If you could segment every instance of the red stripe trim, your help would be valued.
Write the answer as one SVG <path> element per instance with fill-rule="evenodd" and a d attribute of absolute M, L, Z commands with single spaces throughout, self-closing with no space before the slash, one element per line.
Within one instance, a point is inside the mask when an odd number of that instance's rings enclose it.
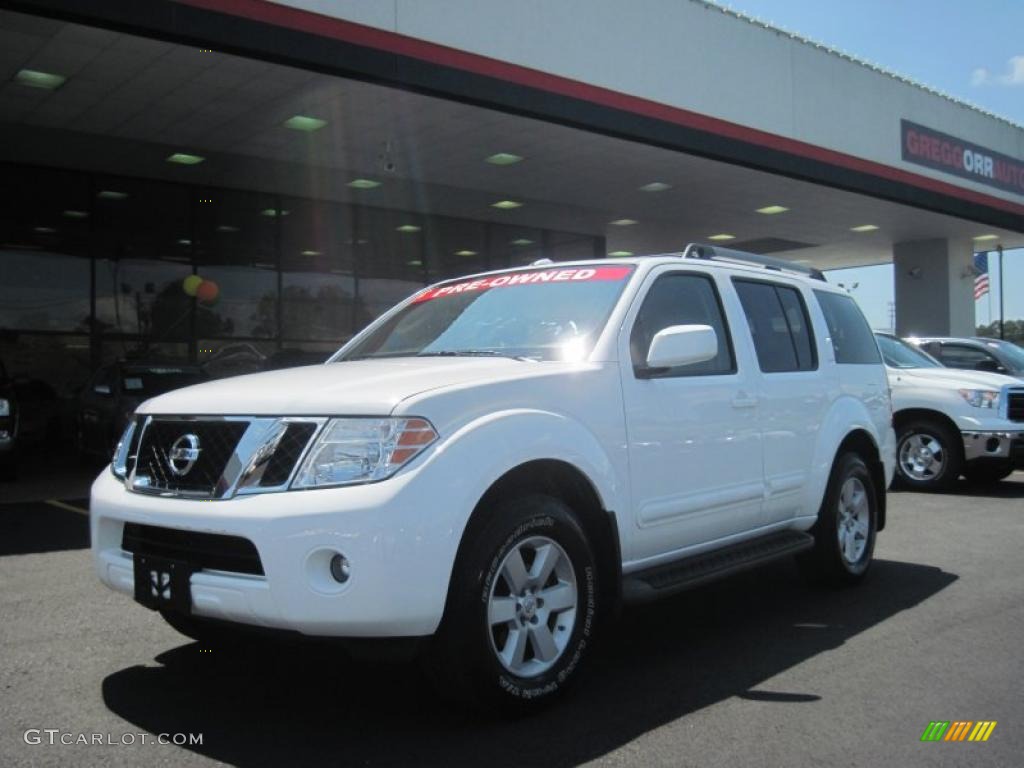
<path fill-rule="evenodd" d="M 340 19 L 263 0 L 176 0 L 180 3 L 208 10 L 247 18 L 273 25 L 393 53 L 633 113 L 860 172 L 1024 216 L 1024 205 L 959 187 L 955 185 L 865 159 L 668 105 L 442 45 Z"/>

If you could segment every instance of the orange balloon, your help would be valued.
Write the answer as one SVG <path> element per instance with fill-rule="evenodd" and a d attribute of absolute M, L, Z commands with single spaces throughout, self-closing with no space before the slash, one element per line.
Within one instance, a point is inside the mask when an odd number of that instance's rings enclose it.
<path fill-rule="evenodd" d="M 208 303 L 214 302 L 219 297 L 219 286 L 213 281 L 207 280 L 203 280 L 196 290 L 196 297 L 201 301 Z"/>

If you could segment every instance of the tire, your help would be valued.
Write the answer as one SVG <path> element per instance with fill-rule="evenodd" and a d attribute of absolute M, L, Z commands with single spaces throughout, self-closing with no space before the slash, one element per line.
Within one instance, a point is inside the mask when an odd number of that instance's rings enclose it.
<path fill-rule="evenodd" d="M 835 586 L 847 586 L 859 583 L 867 574 L 871 564 L 877 531 L 878 509 L 878 493 L 866 464 L 858 453 L 848 452 L 839 456 L 833 466 L 823 503 L 817 521 L 810 531 L 815 539 L 814 549 L 800 556 L 799 561 L 803 571 L 810 580 Z"/>
<path fill-rule="evenodd" d="M 160 614 L 167 624 L 181 634 L 204 645 L 223 647 L 229 645 L 238 645 L 243 639 L 243 633 L 234 629 L 228 624 L 203 619 L 172 611 L 166 611 L 160 610 Z"/>
<path fill-rule="evenodd" d="M 577 676 L 592 646 L 603 604 L 597 581 L 597 569 L 592 548 L 575 514 L 564 502 L 549 496 L 537 494 L 514 498 L 486 511 L 490 520 L 463 543 L 454 571 L 444 618 L 427 654 L 427 672 L 441 693 L 460 701 L 520 713 L 534 710 L 558 697 Z"/>
<path fill-rule="evenodd" d="M 960 476 L 963 466 L 963 455 L 962 438 L 957 432 L 941 422 L 926 420 L 917 420 L 904 425 L 899 432 L 897 442 L 896 476 L 900 485 L 906 489 L 929 492 L 942 491 L 951 488 Z"/>
<path fill-rule="evenodd" d="M 963 473 L 969 482 L 980 485 L 993 484 L 1006 478 L 1014 471 L 1013 466 L 1009 464 L 987 461 L 966 464 Z"/>

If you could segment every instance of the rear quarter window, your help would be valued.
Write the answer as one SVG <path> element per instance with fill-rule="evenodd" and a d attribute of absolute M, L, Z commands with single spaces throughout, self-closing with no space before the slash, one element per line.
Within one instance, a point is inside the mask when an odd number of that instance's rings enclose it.
<path fill-rule="evenodd" d="M 813 291 L 825 317 L 837 363 L 842 364 L 877 364 L 881 362 L 881 356 L 873 333 L 859 308 L 850 296 L 823 291 Z"/>

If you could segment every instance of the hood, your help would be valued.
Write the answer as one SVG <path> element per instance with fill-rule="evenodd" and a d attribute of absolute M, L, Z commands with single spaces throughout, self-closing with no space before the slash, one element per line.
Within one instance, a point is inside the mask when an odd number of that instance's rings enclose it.
<path fill-rule="evenodd" d="M 896 386 L 901 382 L 928 386 L 971 389 L 985 388 L 998 390 L 1007 385 L 1014 386 L 1021 386 L 1021 380 L 1000 374 L 942 367 L 944 368 L 917 368 L 903 369 L 887 368 L 890 384 Z"/>
<path fill-rule="evenodd" d="M 338 362 L 233 377 L 182 388 L 147 400 L 138 410 L 139 414 L 188 415 L 306 415 L 319 416 L 342 415 L 389 415 L 402 400 L 431 390 L 481 381 L 491 381 L 535 375 L 543 371 L 549 373 L 559 363 L 537 363 L 506 358 L 403 358 Z"/>

